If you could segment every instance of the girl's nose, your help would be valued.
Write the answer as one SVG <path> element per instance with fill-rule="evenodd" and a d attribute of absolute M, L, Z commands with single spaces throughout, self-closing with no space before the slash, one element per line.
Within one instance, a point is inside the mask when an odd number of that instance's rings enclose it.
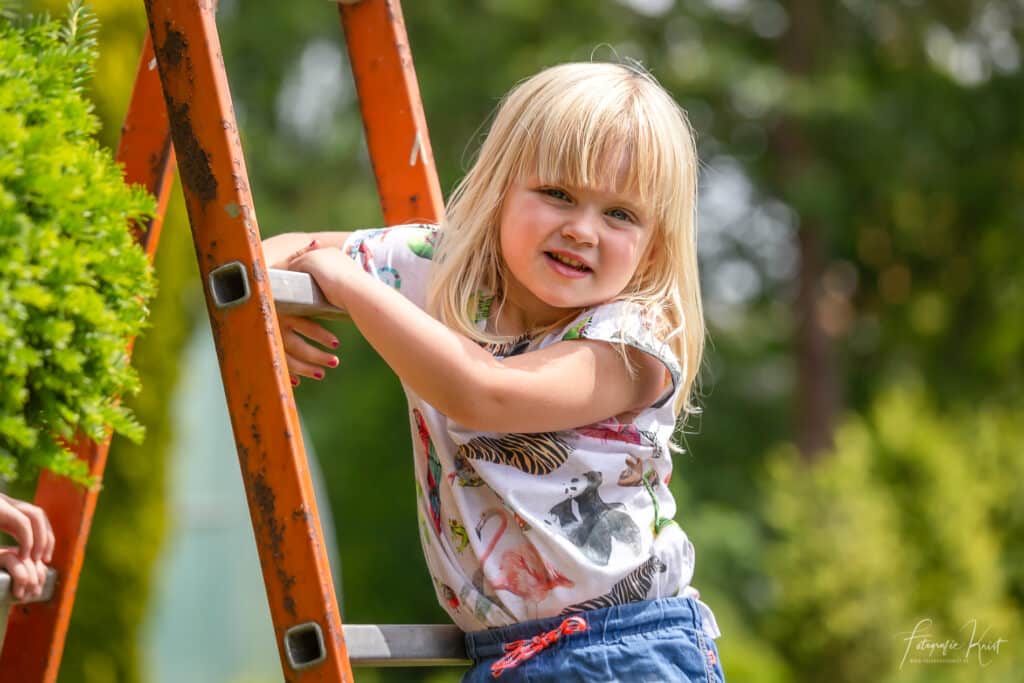
<path fill-rule="evenodd" d="M 598 232 L 595 218 L 588 213 L 581 213 L 567 220 L 562 227 L 562 236 L 579 244 L 585 244 L 591 246 L 596 246 L 598 239 Z"/>

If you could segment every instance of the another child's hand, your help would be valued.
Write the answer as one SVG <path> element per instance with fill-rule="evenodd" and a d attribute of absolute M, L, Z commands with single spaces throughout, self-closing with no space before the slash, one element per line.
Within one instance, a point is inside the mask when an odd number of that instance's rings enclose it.
<path fill-rule="evenodd" d="M 19 545 L 17 552 L 22 560 L 30 560 L 40 564 L 51 561 L 55 543 L 54 533 L 45 513 L 42 509 L 30 503 L 0 494 L 0 530 L 12 536 Z"/>
<path fill-rule="evenodd" d="M 18 548 L 4 547 L 0 549 L 0 569 L 4 570 L 10 575 L 12 583 L 10 593 L 17 600 L 32 599 L 40 596 L 45 585 L 47 569 L 43 562 L 31 559 L 21 558 Z"/>
<path fill-rule="evenodd" d="M 315 342 L 327 348 L 338 348 L 339 342 L 332 332 L 310 319 L 291 315 L 279 315 L 278 319 L 292 384 L 298 387 L 300 375 L 319 380 L 324 378 L 326 368 L 338 367 L 338 357 L 325 351 L 311 342 Z M 280 269 L 292 269 L 292 263 L 305 254 L 317 249 L 319 245 L 314 241 L 269 267 Z"/>

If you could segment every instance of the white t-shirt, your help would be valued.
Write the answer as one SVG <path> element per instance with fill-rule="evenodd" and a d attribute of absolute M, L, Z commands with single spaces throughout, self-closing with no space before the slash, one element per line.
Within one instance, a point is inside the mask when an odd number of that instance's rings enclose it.
<path fill-rule="evenodd" d="M 578 338 L 624 343 L 660 359 L 671 377 L 671 386 L 655 404 L 642 411 L 627 425 L 612 419 L 557 432 L 508 434 L 475 432 L 453 422 L 404 386 L 410 414 L 421 543 L 439 601 L 457 625 L 467 632 L 615 604 L 676 595 L 698 596 L 690 584 L 694 568 L 694 548 L 683 530 L 674 521 L 675 501 L 667 485 L 673 468 L 668 445 L 675 428 L 673 402 L 680 388 L 681 368 L 669 345 L 656 338 L 641 306 L 617 301 L 586 310 L 566 326 L 540 339 L 487 349 L 500 358 Z M 411 225 L 354 232 L 343 248 L 368 271 L 424 309 L 434 243 L 441 234 L 432 226 Z M 700 603 L 709 637 L 720 635 L 709 608 Z M 478 324 L 485 325 L 490 306 L 490 298 L 479 297 Z"/>

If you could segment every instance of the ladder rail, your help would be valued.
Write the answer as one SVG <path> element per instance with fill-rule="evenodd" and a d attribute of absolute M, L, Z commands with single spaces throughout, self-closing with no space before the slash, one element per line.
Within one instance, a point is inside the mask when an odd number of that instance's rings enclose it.
<path fill-rule="evenodd" d="M 399 0 L 362 0 L 339 4 L 339 9 L 371 159 L 386 225 L 422 222 L 438 224 L 444 213 L 444 205 L 436 170 L 409 42 Z"/>
<path fill-rule="evenodd" d="M 190 222 L 211 325 L 279 655 L 286 680 L 335 682 L 353 679 L 293 395 L 261 245 L 261 241 L 211 2 L 192 0 L 148 0 L 146 8 Z"/>

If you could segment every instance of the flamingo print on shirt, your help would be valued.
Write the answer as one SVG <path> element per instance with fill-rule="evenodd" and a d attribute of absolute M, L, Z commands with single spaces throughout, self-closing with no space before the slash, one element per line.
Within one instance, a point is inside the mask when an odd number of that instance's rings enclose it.
<path fill-rule="evenodd" d="M 524 544 L 516 548 L 506 550 L 502 553 L 499 565 L 499 582 L 490 582 L 494 589 L 513 593 L 524 600 L 535 604 L 543 601 L 554 587 L 571 587 L 575 584 L 542 560 L 532 545 Z M 481 569 L 485 568 L 491 555 L 504 533 L 508 525 L 508 514 L 504 509 L 491 508 L 483 512 L 476 528 L 477 538 L 482 538 L 483 529 L 491 518 L 497 517 L 500 521 L 500 526 L 480 559 Z"/>

